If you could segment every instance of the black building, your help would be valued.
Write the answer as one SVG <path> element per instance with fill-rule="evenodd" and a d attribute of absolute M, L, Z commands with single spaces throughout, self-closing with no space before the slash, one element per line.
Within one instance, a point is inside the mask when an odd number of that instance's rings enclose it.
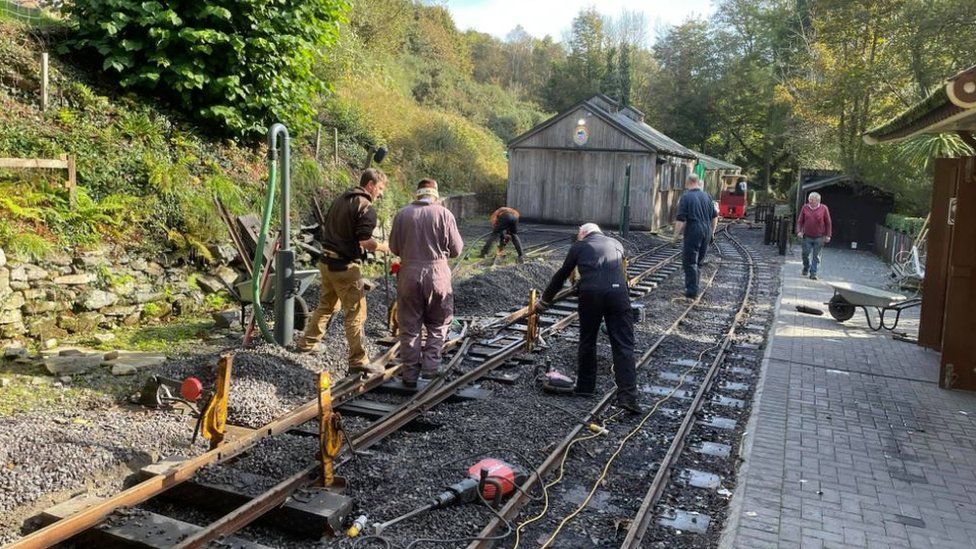
<path fill-rule="evenodd" d="M 894 198 L 892 193 L 876 187 L 865 184 L 848 175 L 840 174 L 823 178 L 820 172 L 805 173 L 801 181 L 801 187 L 796 199 L 795 212 L 806 201 L 809 194 L 815 191 L 821 195 L 822 203 L 828 206 L 831 214 L 833 231 L 830 246 L 841 246 L 859 249 L 870 249 L 874 246 L 875 225 L 884 223 L 886 216 L 893 210 Z"/>

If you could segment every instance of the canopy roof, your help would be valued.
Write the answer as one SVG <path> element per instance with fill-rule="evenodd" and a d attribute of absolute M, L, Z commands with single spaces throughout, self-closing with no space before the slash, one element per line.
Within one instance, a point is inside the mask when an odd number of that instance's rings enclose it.
<path fill-rule="evenodd" d="M 706 170 L 715 170 L 719 169 L 724 170 L 741 170 L 740 166 L 736 165 L 700 152 L 695 151 L 695 153 L 698 157 L 699 162 L 703 163 Z"/>
<path fill-rule="evenodd" d="M 956 131 L 967 132 L 976 131 L 976 64 L 951 77 L 925 99 L 914 105 L 887 122 L 863 134 L 864 141 L 869 144 L 901 140 L 921 134 L 952 132 Z"/>

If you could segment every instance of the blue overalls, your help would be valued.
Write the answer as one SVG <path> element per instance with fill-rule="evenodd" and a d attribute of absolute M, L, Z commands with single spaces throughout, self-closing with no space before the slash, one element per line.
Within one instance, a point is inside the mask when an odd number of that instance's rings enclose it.
<path fill-rule="evenodd" d="M 700 290 L 700 268 L 704 261 L 712 237 L 711 222 L 717 215 L 711 198 L 701 189 L 696 188 L 684 192 L 679 201 L 676 219 L 685 223 L 684 233 L 682 262 L 685 275 L 685 295 L 689 297 L 696 297 Z"/>

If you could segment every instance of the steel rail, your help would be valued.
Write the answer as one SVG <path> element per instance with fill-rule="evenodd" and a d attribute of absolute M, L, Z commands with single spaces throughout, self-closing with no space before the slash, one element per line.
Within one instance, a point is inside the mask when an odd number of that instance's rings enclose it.
<path fill-rule="evenodd" d="M 291 494 L 319 479 L 320 463 L 316 462 L 285 479 L 260 495 L 208 525 L 177 545 L 176 549 L 190 549 L 204 547 L 209 543 L 241 530 L 268 512 L 286 501 Z M 431 386 L 430 385 L 400 408 L 374 423 L 366 430 L 369 437 L 362 435 L 357 436 L 350 445 L 343 446 L 342 453 L 346 453 L 350 447 L 357 451 L 366 449 L 395 431 L 416 417 L 419 413 L 404 418 L 403 408 L 422 397 Z M 459 350 L 447 365 L 448 370 L 460 363 L 471 344 L 471 339 L 463 336 L 463 341 Z M 457 338 L 444 345 L 453 346 L 462 338 Z"/>
<path fill-rule="evenodd" d="M 667 485 L 671 471 L 683 449 L 687 438 L 692 429 L 693 423 L 704 402 L 705 396 L 709 390 L 735 334 L 738 325 L 750 299 L 755 277 L 755 261 L 748 249 L 732 237 L 727 228 L 726 233 L 730 241 L 742 254 L 747 261 L 749 272 L 746 288 L 740 305 L 707 372 L 665 456 L 660 464 L 653 480 L 631 525 L 621 546 L 622 549 L 630 549 L 639 546 L 653 517 L 652 511 Z"/>
<path fill-rule="evenodd" d="M 493 534 L 505 522 L 513 519 L 529 499 L 528 494 L 535 485 L 559 462 L 569 446 L 584 428 L 583 422 L 578 422 L 540 465 L 532 471 L 520 490 L 516 492 L 498 512 L 496 516 L 482 529 L 477 538 L 468 545 L 466 549 L 487 549 L 493 546 L 497 539 L 493 539 Z M 646 366 L 653 354 L 701 300 L 705 290 L 698 297 L 693 300 L 665 331 L 642 355 L 637 365 L 637 369 Z M 616 393 L 616 389 L 612 389 L 592 408 L 586 417 L 594 417 L 603 411 Z M 709 278 L 704 290 L 711 287 L 718 270 L 716 269 Z M 671 256 L 666 262 L 675 257 Z"/>
<path fill-rule="evenodd" d="M 226 461 L 248 450 L 265 438 L 283 433 L 317 417 L 319 412 L 317 399 L 313 399 L 260 428 L 216 448 L 177 464 L 165 472 L 153 476 L 93 506 L 53 523 L 7 545 L 7 549 L 39 549 L 48 547 L 64 541 L 97 525 L 118 508 L 135 506 L 192 478 L 196 472 L 208 465 Z M 380 385 L 395 376 L 400 364 L 387 368 L 399 348 L 398 342 L 373 362 L 386 370 L 360 380 L 341 381 L 336 387 L 333 394 L 334 403 L 338 405 Z"/>
<path fill-rule="evenodd" d="M 677 257 L 681 252 L 676 250 L 676 252 L 660 262 L 649 268 L 628 279 L 628 284 L 632 287 L 648 276 L 653 274 L 666 264 Z M 504 328 L 525 317 L 530 313 L 527 306 L 519 309 L 511 313 L 507 316 L 488 325 L 487 328 Z M 670 246 L 670 243 L 665 243 L 628 259 L 629 264 L 632 265 L 638 261 Z M 554 302 L 561 300 L 571 295 L 575 289 L 572 286 L 559 291 L 554 297 Z"/>
<path fill-rule="evenodd" d="M 506 345 L 488 359 L 450 382 L 445 382 L 443 378 L 434 381 L 413 398 L 371 425 L 352 440 L 352 444 L 344 447 L 342 453 L 346 455 L 350 446 L 358 451 L 367 449 L 394 433 L 414 419 L 442 402 L 470 383 L 482 377 L 521 351 L 525 343 L 520 340 Z M 203 547 L 210 542 L 239 531 L 272 509 L 285 502 L 293 492 L 315 481 L 318 477 L 319 464 L 315 463 L 285 479 L 264 493 L 212 523 L 178 545 L 178 549 L 192 549 Z M 466 338 L 461 347 L 446 368 L 452 369 L 462 360 L 471 344 L 470 338 Z M 572 313 L 544 331 L 547 335 L 568 326 L 579 314 Z M 675 253 L 637 275 L 642 277 L 654 273 L 675 258 Z"/>

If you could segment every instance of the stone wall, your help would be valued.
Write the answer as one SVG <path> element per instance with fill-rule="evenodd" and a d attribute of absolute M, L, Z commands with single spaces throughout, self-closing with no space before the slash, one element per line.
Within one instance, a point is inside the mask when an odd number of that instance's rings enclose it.
<path fill-rule="evenodd" d="M 164 256 L 152 261 L 110 248 L 73 254 L 51 253 L 43 261 L 25 262 L 9 257 L 0 248 L 0 343 L 33 340 L 45 346 L 54 346 L 59 339 L 78 334 L 94 334 L 123 326 L 132 326 L 143 320 L 153 320 L 175 315 L 192 313 L 202 307 L 205 293 L 220 290 L 221 284 L 214 276 L 194 274 L 188 267 L 167 265 Z M 227 277 L 231 284 L 237 275 L 231 268 L 218 269 L 218 276 Z"/>

